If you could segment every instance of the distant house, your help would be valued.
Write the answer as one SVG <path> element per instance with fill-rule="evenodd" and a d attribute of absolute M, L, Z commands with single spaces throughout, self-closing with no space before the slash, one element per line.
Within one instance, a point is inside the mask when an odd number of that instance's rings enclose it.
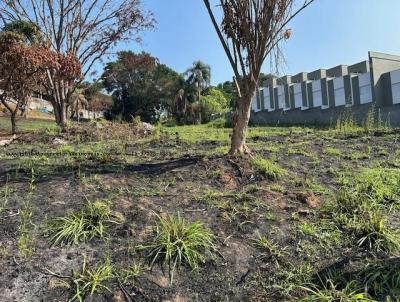
<path fill-rule="evenodd" d="M 387 119 L 395 126 L 400 126 L 400 56 L 391 55 L 373 52 L 369 52 L 369 60 L 349 66 L 341 65 L 328 69 L 321 69 L 308 73 L 303 72 L 293 76 L 286 76 L 279 78 L 271 78 L 258 89 L 253 99 L 251 121 L 256 124 L 328 124 L 334 122 L 345 109 L 352 112 L 356 121 L 362 123 L 366 116 L 368 111 L 372 104 L 382 112 L 382 116 Z"/>

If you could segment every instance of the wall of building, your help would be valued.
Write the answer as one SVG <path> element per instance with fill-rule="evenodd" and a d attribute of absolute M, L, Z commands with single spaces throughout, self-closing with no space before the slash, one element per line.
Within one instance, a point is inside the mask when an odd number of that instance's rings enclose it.
<path fill-rule="evenodd" d="M 329 125 L 336 122 L 339 116 L 345 112 L 352 112 L 356 122 L 363 123 L 372 103 L 381 113 L 381 118 L 395 127 L 400 126 L 400 116 L 399 112 L 400 98 L 400 56 L 389 55 L 370 51 L 368 61 L 364 61 L 351 65 L 340 65 L 327 70 L 321 69 L 308 73 L 300 73 L 295 76 L 287 76 L 269 81 L 265 83 L 264 91 L 269 91 L 269 95 L 262 96 L 263 104 L 269 104 L 265 106 L 261 106 L 259 98 L 255 97 L 253 107 L 252 122 L 258 124 L 289 124 L 310 125 L 314 124 Z"/>
<path fill-rule="evenodd" d="M 306 110 L 296 109 L 287 111 L 279 110 L 270 112 L 262 111 L 255 113 L 251 115 L 250 123 L 254 125 L 317 125 L 328 126 L 335 125 L 340 116 L 347 114 L 351 114 L 355 122 L 361 125 L 365 123 L 366 118 L 371 107 L 372 103 L 348 107 L 345 106 L 330 108 L 323 110 L 319 108 L 314 108 Z M 380 115 L 381 121 L 393 127 L 400 127 L 400 104 L 375 108 L 376 116 L 376 120 Z"/>
<path fill-rule="evenodd" d="M 371 70 L 371 79 L 373 87 L 373 95 L 374 99 L 378 106 L 392 105 L 392 99 L 390 95 L 390 87 L 387 86 L 388 80 L 388 72 L 395 70 L 400 69 L 400 56 L 386 54 L 374 52 L 369 52 L 369 58 Z"/>

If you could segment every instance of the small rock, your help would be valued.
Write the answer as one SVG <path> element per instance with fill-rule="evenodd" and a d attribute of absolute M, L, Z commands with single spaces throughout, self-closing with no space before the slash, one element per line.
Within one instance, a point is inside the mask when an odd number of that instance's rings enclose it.
<path fill-rule="evenodd" d="M 68 142 L 61 138 L 57 138 L 57 137 L 53 139 L 53 144 L 56 145 L 66 145 L 67 143 Z"/>
<path fill-rule="evenodd" d="M 18 138 L 16 137 L 18 136 L 14 135 L 12 137 L 8 139 L 0 140 L 0 146 L 6 146 L 10 144 L 15 140 Z"/>

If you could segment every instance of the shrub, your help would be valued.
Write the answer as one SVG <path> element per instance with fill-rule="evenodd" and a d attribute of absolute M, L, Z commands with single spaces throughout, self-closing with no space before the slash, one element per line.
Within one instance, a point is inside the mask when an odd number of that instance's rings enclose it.
<path fill-rule="evenodd" d="M 148 251 L 147 257 L 153 267 L 155 263 L 168 264 L 170 281 L 172 285 L 175 269 L 181 265 L 188 265 L 192 270 L 196 271 L 199 267 L 199 263 L 204 262 L 206 258 L 206 253 L 214 249 L 214 236 L 199 222 L 195 222 L 190 224 L 179 215 L 176 217 L 168 215 L 165 219 L 160 217 L 155 230 L 155 236 L 152 241 L 142 248 Z"/>
<path fill-rule="evenodd" d="M 277 164 L 269 160 L 265 159 L 261 157 L 255 157 L 255 158 L 251 160 L 250 164 L 255 168 L 256 168 L 258 172 L 266 176 L 270 179 L 272 180 L 276 180 L 286 175 L 287 171 L 281 167 Z"/>

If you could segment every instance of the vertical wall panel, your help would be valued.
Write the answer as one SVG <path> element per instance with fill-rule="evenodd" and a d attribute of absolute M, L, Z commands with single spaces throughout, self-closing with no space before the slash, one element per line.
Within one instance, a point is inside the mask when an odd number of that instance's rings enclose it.
<path fill-rule="evenodd" d="M 302 84 L 300 83 L 295 83 L 293 86 L 294 94 L 295 108 L 301 108 L 303 104 L 302 86 Z"/>
<path fill-rule="evenodd" d="M 346 103 L 346 99 L 344 83 L 344 78 L 342 77 L 338 77 L 340 78 L 335 78 L 333 81 L 334 89 L 335 101 L 335 105 L 336 107 L 345 105 Z"/>
<path fill-rule="evenodd" d="M 361 104 L 371 103 L 373 100 L 372 88 L 371 83 L 371 75 L 368 71 L 368 73 L 364 73 L 359 75 L 358 78 L 359 83 L 360 103 Z"/>
<path fill-rule="evenodd" d="M 397 70 L 392 72 L 390 74 L 391 81 L 392 91 L 393 104 L 400 104 L 400 70 Z"/>
<path fill-rule="evenodd" d="M 313 102 L 313 107 L 321 107 L 322 105 L 322 91 L 321 80 L 316 80 L 312 82 L 312 86 Z"/>

